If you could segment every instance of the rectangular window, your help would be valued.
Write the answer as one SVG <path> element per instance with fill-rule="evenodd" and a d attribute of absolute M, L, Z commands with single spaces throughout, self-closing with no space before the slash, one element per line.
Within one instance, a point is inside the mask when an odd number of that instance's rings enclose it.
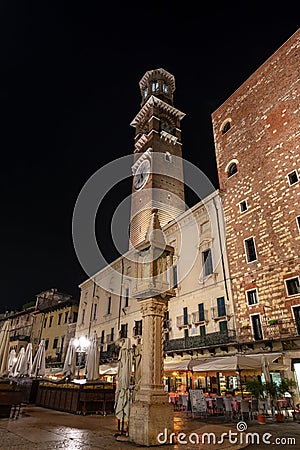
<path fill-rule="evenodd" d="M 53 349 L 59 348 L 58 347 L 58 337 L 55 337 L 53 341 Z"/>
<path fill-rule="evenodd" d="M 202 303 L 198 304 L 198 305 L 199 321 L 201 322 L 205 320 L 204 311 L 204 305 L 205 304 Z"/>
<path fill-rule="evenodd" d="M 173 287 L 176 288 L 178 287 L 178 280 L 177 265 L 174 265 L 173 268 Z"/>
<path fill-rule="evenodd" d="M 225 301 L 224 297 L 219 297 L 221 298 L 217 298 L 218 317 L 222 317 L 226 315 L 226 310 Z"/>
<path fill-rule="evenodd" d="M 105 335 L 105 330 L 102 330 L 101 332 L 100 343 L 103 344 L 104 343 Z"/>
<path fill-rule="evenodd" d="M 58 316 L 58 325 L 62 324 L 61 323 L 62 318 L 62 314 L 61 312 Z"/>
<path fill-rule="evenodd" d="M 68 310 L 66 313 L 65 311 L 65 316 L 64 323 L 66 324 L 68 321 L 68 313 L 69 315 Z"/>
<path fill-rule="evenodd" d="M 228 326 L 227 321 L 220 321 L 219 324 L 219 328 L 220 332 L 227 332 L 228 330 Z"/>
<path fill-rule="evenodd" d="M 288 296 L 296 295 L 300 293 L 299 277 L 295 277 L 293 278 L 292 278 L 284 280 L 285 282 L 287 292 Z"/>
<path fill-rule="evenodd" d="M 206 334 L 206 329 L 205 325 L 201 325 L 199 328 L 199 329 L 200 336 L 205 336 Z"/>
<path fill-rule="evenodd" d="M 247 201 L 245 200 L 239 203 L 240 213 L 242 213 L 246 211 L 247 211 L 248 208 Z"/>
<path fill-rule="evenodd" d="M 287 175 L 288 179 L 290 185 L 292 185 L 298 182 L 299 179 L 297 170 L 295 170 L 291 172 Z"/>
<path fill-rule="evenodd" d="M 166 93 L 168 92 L 168 86 L 165 84 L 163 84 L 163 92 Z"/>
<path fill-rule="evenodd" d="M 298 216 L 296 217 L 296 221 L 298 228 L 299 233 L 300 231 L 300 216 Z"/>
<path fill-rule="evenodd" d="M 253 305 L 258 303 L 258 299 L 257 290 L 255 287 L 255 289 L 247 290 L 246 292 L 247 304 L 249 305 Z"/>
<path fill-rule="evenodd" d="M 188 325 L 188 309 L 189 308 L 185 307 L 183 309 L 183 323 L 184 325 Z"/>
<path fill-rule="evenodd" d="M 152 81 L 152 92 L 153 92 L 157 93 L 159 88 L 159 84 L 158 81 L 154 81 L 153 83 Z"/>
<path fill-rule="evenodd" d="M 49 345 L 49 339 L 46 339 L 45 342 L 45 350 L 47 350 Z"/>
<path fill-rule="evenodd" d="M 252 329 L 254 340 L 262 340 L 263 338 L 262 327 L 261 325 L 260 314 L 255 314 L 251 316 Z"/>
<path fill-rule="evenodd" d="M 127 338 L 128 330 L 128 324 L 123 324 L 121 325 L 120 338 Z"/>
<path fill-rule="evenodd" d="M 299 336 L 300 332 L 300 306 L 294 306 L 293 308 L 292 306 L 293 314 L 297 330 L 297 333 Z"/>
<path fill-rule="evenodd" d="M 76 323 L 78 318 L 78 312 L 73 312 L 73 323 Z"/>
<path fill-rule="evenodd" d="M 140 321 L 135 321 L 134 332 L 134 336 L 141 336 L 142 334 L 142 320 L 138 320 Z"/>
<path fill-rule="evenodd" d="M 111 342 L 115 341 L 114 340 L 114 328 L 111 328 Z"/>
<path fill-rule="evenodd" d="M 107 314 L 111 314 L 111 296 L 108 297 L 107 310 Z"/>
<path fill-rule="evenodd" d="M 204 270 L 204 276 L 207 276 L 213 273 L 212 255 L 211 250 L 210 248 L 202 253 L 203 262 Z"/>
<path fill-rule="evenodd" d="M 64 348 L 64 344 L 65 336 L 62 336 L 61 339 L 61 341 L 59 353 L 59 357 L 61 360 L 61 356 L 63 352 Z"/>
<path fill-rule="evenodd" d="M 45 318 L 44 321 L 43 328 L 46 328 L 47 322 L 47 318 Z"/>
<path fill-rule="evenodd" d="M 245 240 L 244 241 L 245 248 L 246 254 L 247 262 L 251 262 L 257 260 L 257 258 L 255 246 L 254 240 L 252 237 Z"/>
<path fill-rule="evenodd" d="M 94 304 L 93 315 L 93 320 L 96 320 L 97 316 L 97 304 Z"/>
<path fill-rule="evenodd" d="M 163 325 L 165 329 L 169 328 L 169 311 L 167 311 L 169 310 L 165 311 L 164 316 L 164 320 L 163 324 L 165 325 Z"/>
<path fill-rule="evenodd" d="M 189 329 L 187 328 L 185 329 L 184 330 L 184 338 L 188 338 L 189 336 Z"/>
<path fill-rule="evenodd" d="M 128 307 L 129 303 L 129 288 L 126 288 L 125 293 L 125 302 L 124 307 Z"/>
<path fill-rule="evenodd" d="M 86 310 L 84 309 L 83 308 L 82 313 L 81 324 L 83 325 L 84 324 L 85 314 Z"/>
<path fill-rule="evenodd" d="M 49 321 L 49 327 L 53 326 L 52 325 L 53 320 L 53 316 L 50 316 Z"/>

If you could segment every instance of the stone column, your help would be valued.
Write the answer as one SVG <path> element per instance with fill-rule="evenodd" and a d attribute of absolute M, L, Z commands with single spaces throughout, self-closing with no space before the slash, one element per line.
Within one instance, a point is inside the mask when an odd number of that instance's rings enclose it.
<path fill-rule="evenodd" d="M 144 300 L 140 300 L 143 323 L 143 337 L 142 370 L 140 388 L 136 395 L 135 400 L 131 405 L 129 423 L 129 439 L 135 443 L 146 446 L 159 445 L 157 438 L 158 434 L 164 432 L 164 428 L 168 430 L 168 435 L 174 431 L 174 416 L 173 407 L 168 400 L 168 394 L 164 392 L 163 385 L 163 320 L 168 298 L 166 297 L 156 296 Z"/>

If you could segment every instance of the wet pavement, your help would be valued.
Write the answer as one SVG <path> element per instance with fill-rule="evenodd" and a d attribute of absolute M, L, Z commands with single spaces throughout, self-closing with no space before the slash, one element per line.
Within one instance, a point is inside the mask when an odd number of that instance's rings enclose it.
<path fill-rule="evenodd" d="M 119 438 L 127 440 L 126 436 L 116 437 L 117 431 L 117 421 L 114 415 L 76 415 L 30 405 L 22 408 L 18 419 L 0 419 L 0 448 L 7 450 L 44 450 L 48 449 L 87 450 L 130 450 L 146 448 L 127 441 L 118 441 Z M 166 444 L 149 447 L 152 449 L 171 450 L 185 449 L 189 450 L 193 449 L 202 450 L 214 449 L 238 450 L 246 447 L 251 450 L 270 448 L 270 444 L 263 444 L 263 438 L 275 446 L 280 445 L 286 448 L 300 449 L 300 424 L 291 420 L 283 424 L 271 423 L 260 425 L 254 420 L 249 422 L 247 431 L 237 431 L 237 422 L 225 422 L 223 417 L 206 419 L 194 418 L 182 411 L 175 411 L 175 437 L 165 437 L 162 418 L 162 430 L 158 430 L 161 442 Z M 247 433 L 256 433 L 255 437 L 250 435 L 250 446 L 247 441 Z M 295 443 L 291 443 L 287 438 L 295 438 Z M 252 438 L 256 444 L 251 444 Z M 277 438 L 282 441 L 274 442 Z"/>

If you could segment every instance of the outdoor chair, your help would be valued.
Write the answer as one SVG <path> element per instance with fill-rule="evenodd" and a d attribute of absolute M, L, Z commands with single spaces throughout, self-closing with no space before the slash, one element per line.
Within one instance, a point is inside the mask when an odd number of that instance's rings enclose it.
<path fill-rule="evenodd" d="M 241 400 L 240 409 L 240 416 L 243 421 L 250 418 L 250 405 L 248 400 L 243 399 Z"/>
<path fill-rule="evenodd" d="M 215 410 L 216 414 L 223 414 L 224 412 L 224 405 L 223 398 L 221 397 L 216 397 L 216 401 Z"/>
<path fill-rule="evenodd" d="M 183 395 L 182 398 L 182 409 L 186 411 L 187 411 L 188 407 L 187 409 L 188 405 L 188 399 L 186 395 Z"/>
<path fill-rule="evenodd" d="M 230 419 L 231 421 L 232 417 L 233 410 L 232 405 L 232 398 L 230 397 L 225 397 L 224 400 L 225 414 L 225 418 Z"/>
<path fill-rule="evenodd" d="M 252 420 L 256 419 L 257 418 L 258 410 L 258 400 L 256 399 L 252 399 L 251 403 L 250 414 Z"/>
<path fill-rule="evenodd" d="M 177 402 L 176 409 L 180 411 L 181 410 L 183 409 L 183 397 L 184 396 L 180 395 L 179 394 Z"/>

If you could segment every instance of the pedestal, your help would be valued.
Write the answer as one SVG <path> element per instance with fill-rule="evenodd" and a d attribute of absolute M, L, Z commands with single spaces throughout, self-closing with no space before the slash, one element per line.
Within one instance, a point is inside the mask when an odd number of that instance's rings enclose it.
<path fill-rule="evenodd" d="M 159 445 L 158 435 L 165 432 L 164 430 L 167 429 L 167 437 L 174 431 L 174 416 L 173 405 L 168 402 L 168 397 L 166 394 L 163 399 L 153 399 L 149 402 L 137 400 L 131 405 L 129 425 L 129 437 L 131 441 L 137 444 L 145 446 L 158 446 Z"/>

